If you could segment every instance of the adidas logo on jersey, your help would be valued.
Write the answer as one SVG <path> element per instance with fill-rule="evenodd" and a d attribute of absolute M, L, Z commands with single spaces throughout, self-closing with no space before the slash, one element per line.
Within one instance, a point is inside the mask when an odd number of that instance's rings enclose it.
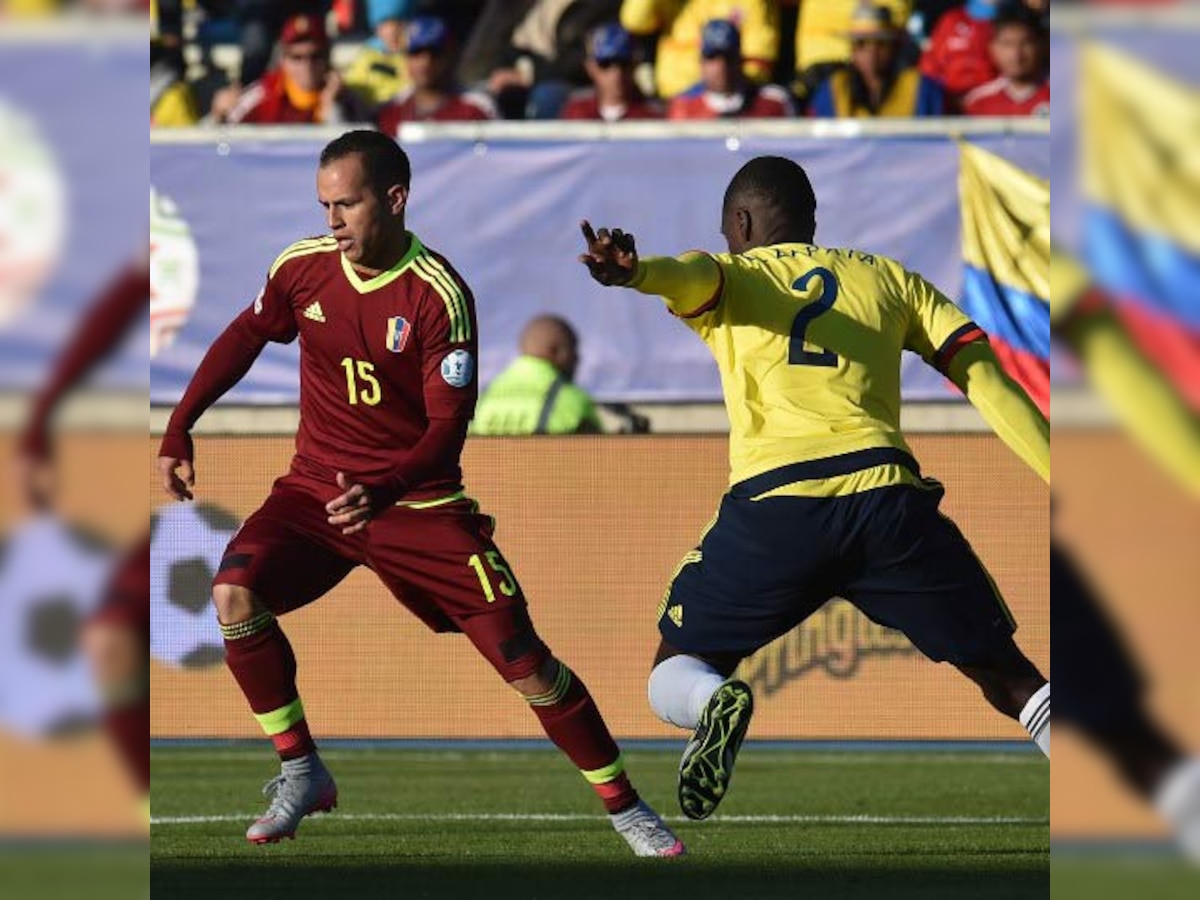
<path fill-rule="evenodd" d="M 315 301 L 303 310 L 303 315 L 309 319 L 321 323 L 325 323 L 326 319 L 319 301 Z"/>
<path fill-rule="evenodd" d="M 671 622 L 677 627 L 682 627 L 683 623 L 683 609 L 682 605 L 674 605 L 667 610 L 667 615 Z"/>

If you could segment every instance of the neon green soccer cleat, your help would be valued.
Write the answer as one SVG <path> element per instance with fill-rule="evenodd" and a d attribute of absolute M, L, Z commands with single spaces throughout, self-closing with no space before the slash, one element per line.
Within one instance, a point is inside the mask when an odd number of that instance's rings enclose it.
<path fill-rule="evenodd" d="M 691 740 L 684 751 L 679 767 L 678 796 L 681 809 L 687 817 L 697 820 L 708 818 L 716 809 L 728 790 L 737 754 L 748 729 L 753 712 L 753 695 L 748 685 L 738 680 L 728 680 L 716 689 L 702 713 Z"/>

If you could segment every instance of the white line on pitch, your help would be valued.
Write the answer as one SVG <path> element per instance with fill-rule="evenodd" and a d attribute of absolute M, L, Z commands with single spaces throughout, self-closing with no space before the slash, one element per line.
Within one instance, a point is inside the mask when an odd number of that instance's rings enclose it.
<path fill-rule="evenodd" d="M 714 817 L 711 821 L 728 824 L 846 824 L 917 825 L 1045 825 L 1050 821 L 1043 817 L 1030 817 L 846 815 L 814 815 L 758 814 L 754 815 L 727 815 Z M 586 814 L 532 813 L 443 813 L 439 814 L 397 813 L 352 813 L 313 817 L 313 822 L 327 818 L 331 821 L 459 822 L 566 822 L 607 821 L 607 816 Z M 180 825 L 253 821 L 257 813 L 240 814 L 201 816 L 172 816 L 152 817 L 151 825 Z M 682 822 L 691 821 L 681 816 L 663 816 L 667 821 Z"/>

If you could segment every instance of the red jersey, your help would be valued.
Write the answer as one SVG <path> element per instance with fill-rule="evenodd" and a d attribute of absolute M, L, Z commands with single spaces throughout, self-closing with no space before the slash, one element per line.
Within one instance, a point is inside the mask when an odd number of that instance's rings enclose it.
<path fill-rule="evenodd" d="M 1024 86 L 1015 85 L 1003 76 L 979 86 L 967 94 L 963 100 L 963 112 L 972 116 L 1035 116 L 1048 117 L 1050 113 L 1050 92 L 1049 81 L 1045 80 L 1038 85 Z"/>
<path fill-rule="evenodd" d="M 418 112 L 414 90 L 410 88 L 379 109 L 376 115 L 377 128 L 385 134 L 394 135 L 402 122 L 411 121 L 482 121 L 496 118 L 496 111 L 489 97 L 478 92 L 452 93 L 433 111 L 422 115 Z"/>
<path fill-rule="evenodd" d="M 277 258 L 257 299 L 240 317 L 259 339 L 285 343 L 300 337 L 300 421 L 292 470 L 334 484 L 337 471 L 368 480 L 392 474 L 398 458 L 417 443 L 433 418 L 470 421 L 479 391 L 476 378 L 477 342 L 473 295 L 444 257 L 424 247 L 414 234 L 408 252 L 391 270 L 369 279 L 362 278 L 338 250 L 336 241 L 329 236 L 296 242 Z M 436 469 L 406 490 L 405 498 L 418 500 L 444 496 L 462 487 L 458 456 L 438 461 Z"/>
<path fill-rule="evenodd" d="M 975 87 L 996 77 L 997 73 L 991 58 L 989 46 L 993 33 L 992 22 L 971 17 L 963 7 L 947 11 L 939 20 L 931 37 L 930 44 L 920 60 L 920 70 L 924 75 L 941 83 L 948 94 L 956 100 Z"/>
<path fill-rule="evenodd" d="M 264 74 L 262 78 L 247 87 L 230 112 L 227 120 L 231 123 L 270 124 L 309 124 L 318 122 L 318 107 L 306 110 L 298 108 L 290 101 L 284 83 L 283 70 L 273 69 Z"/>
<path fill-rule="evenodd" d="M 675 120 L 695 120 L 725 118 L 761 118 L 790 117 L 795 113 L 788 91 L 777 85 L 768 84 L 759 86 L 751 85 L 739 94 L 725 95 L 715 95 L 708 92 L 688 93 L 671 98 L 668 110 L 668 118 Z"/>
<path fill-rule="evenodd" d="M 601 111 L 595 90 L 590 88 L 574 92 L 569 97 L 560 114 L 560 119 L 569 120 L 617 121 L 656 119 L 663 119 L 665 111 L 661 103 L 655 100 L 648 100 L 639 92 L 635 92 L 628 103 L 622 107 L 606 110 L 607 116 Z"/>

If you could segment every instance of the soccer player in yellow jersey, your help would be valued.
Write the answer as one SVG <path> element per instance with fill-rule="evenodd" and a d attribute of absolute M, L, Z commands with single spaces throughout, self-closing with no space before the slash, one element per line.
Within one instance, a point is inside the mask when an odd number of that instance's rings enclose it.
<path fill-rule="evenodd" d="M 931 660 L 951 662 L 979 686 L 996 710 L 1021 722 L 1042 751 L 1049 755 L 1049 683 L 1012 640 L 1016 625 L 993 581 L 957 527 L 937 510 L 944 491 L 937 481 L 923 476 L 899 428 L 901 351 L 914 350 L 958 385 L 999 436 L 1048 483 L 1050 428 L 1038 409 L 1002 371 L 982 330 L 932 285 L 892 260 L 857 250 L 823 248 L 814 244 L 816 199 L 804 169 L 781 157 L 759 157 L 742 166 L 725 191 L 721 225 L 730 253 L 689 252 L 677 258 L 638 258 L 632 234 L 582 225 L 587 249 L 580 259 L 598 282 L 656 295 L 708 345 L 720 370 L 730 423 L 731 486 L 698 548 L 685 557 L 659 609 L 661 642 L 649 681 L 649 701 L 660 719 L 695 731 L 680 761 L 679 800 L 685 814 L 698 820 L 711 815 L 727 791 L 734 761 L 754 708 L 749 686 L 730 677 L 741 660 L 800 623 L 834 595 L 847 598 L 875 622 L 901 630 Z"/>

